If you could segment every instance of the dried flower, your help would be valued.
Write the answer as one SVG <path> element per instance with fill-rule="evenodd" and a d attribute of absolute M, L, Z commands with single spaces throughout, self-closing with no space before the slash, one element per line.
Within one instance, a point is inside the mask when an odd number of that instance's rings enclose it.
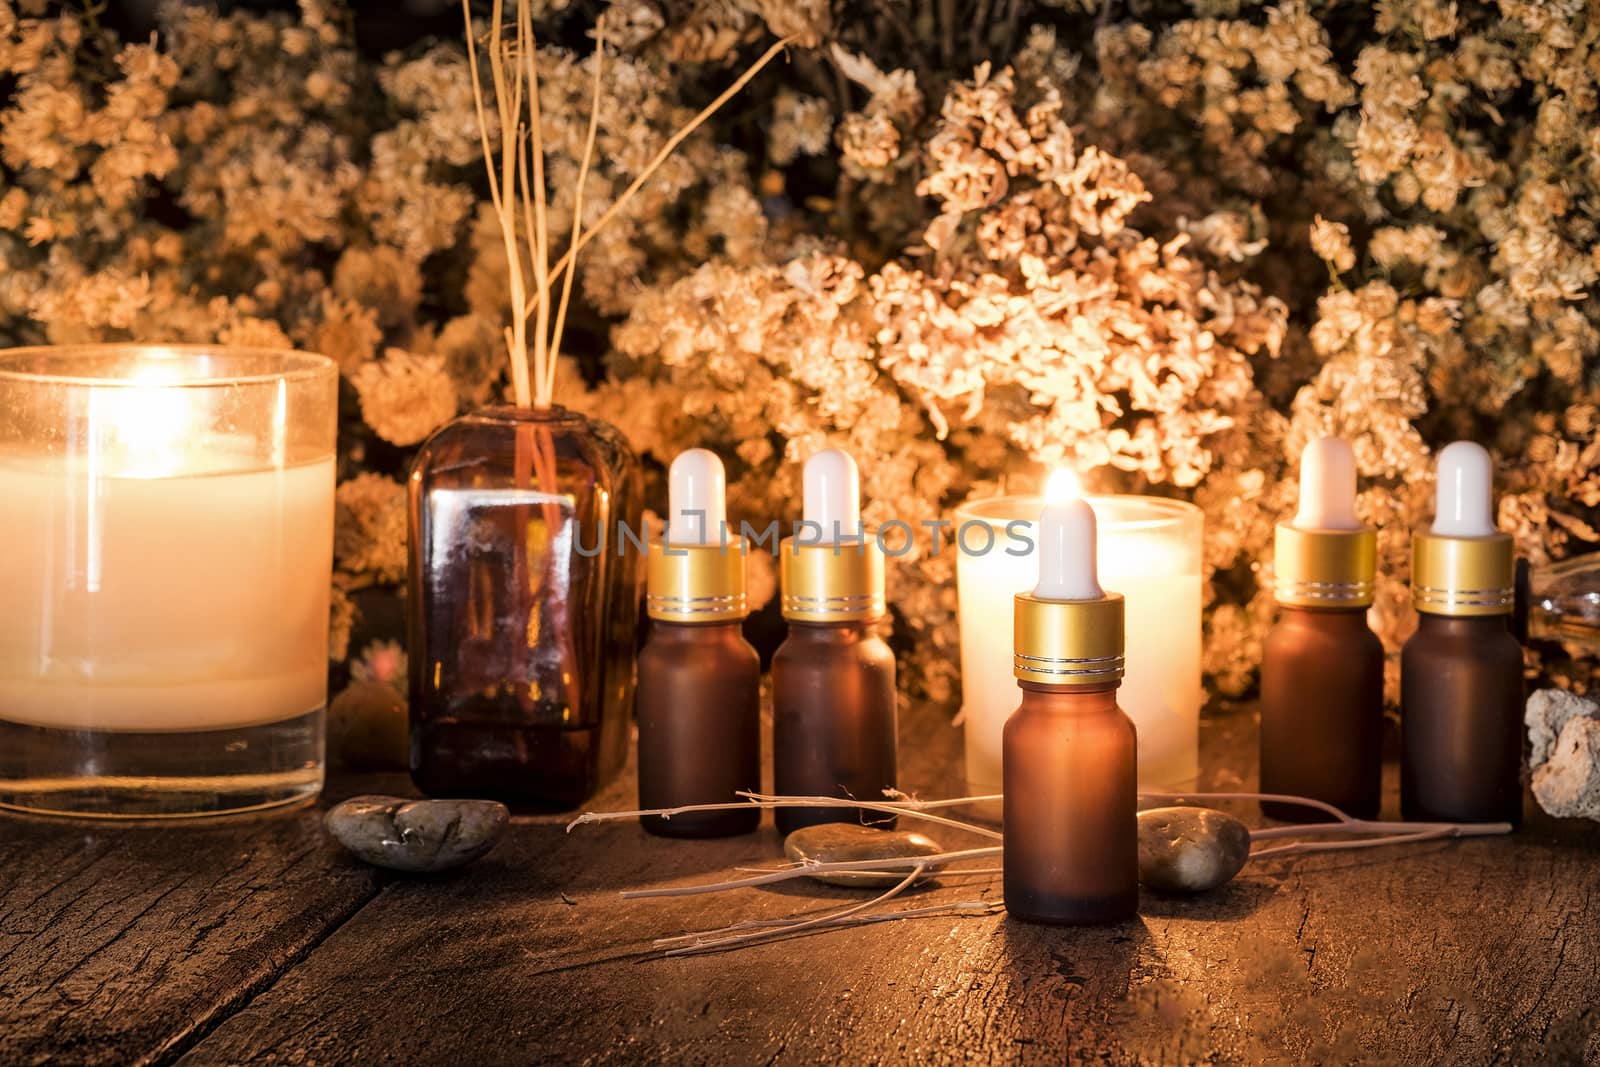
<path fill-rule="evenodd" d="M 815 156 L 827 149 L 832 126 L 832 113 L 827 101 L 823 99 L 804 95 L 786 89 L 780 91 L 773 103 L 773 120 L 770 128 L 768 154 L 772 162 L 780 166 L 790 164 L 800 155 Z"/>
<path fill-rule="evenodd" d="M 353 681 L 376 683 L 387 685 L 404 694 L 407 689 L 407 655 L 397 640 L 380 640 L 369 643 L 350 664 L 350 675 Z"/>
<path fill-rule="evenodd" d="M 342 572 L 384 583 L 400 582 L 405 577 L 407 565 L 407 534 L 406 493 L 404 485 L 380 475 L 363 473 L 340 484 L 336 492 L 334 563 Z"/>
<path fill-rule="evenodd" d="M 1310 241 L 1313 252 L 1326 262 L 1335 273 L 1342 273 L 1352 270 L 1355 265 L 1355 256 L 1350 244 L 1349 228 L 1343 222 L 1329 221 L 1318 215 L 1314 219 L 1310 232 Z"/>
<path fill-rule="evenodd" d="M 603 60 L 564 0 L 535 3 L 551 248 L 565 249 L 577 215 L 589 233 L 571 297 L 579 356 L 554 365 L 560 401 L 612 420 L 658 467 L 687 445 L 716 447 L 728 462 L 733 512 L 757 521 L 793 515 L 796 459 L 827 443 L 864 455 L 870 516 L 945 514 L 966 496 L 1032 486 L 1042 464 L 1073 461 L 1095 488 L 1190 495 L 1206 512 L 1207 673 L 1220 692 L 1247 693 L 1269 618 L 1272 523 L 1293 505 L 1293 460 L 1314 433 L 1351 437 L 1363 472 L 1362 513 L 1382 523 L 1376 625 L 1392 652 L 1409 629 L 1407 531 L 1427 518 L 1432 451 L 1455 436 L 1484 437 L 1499 462 L 1501 523 L 1535 561 L 1600 546 L 1600 88 L 1600 43 L 1579 0 L 1384 0 L 1376 6 L 1198 0 L 1147 17 L 1088 0 L 1020 4 L 1010 45 L 1002 27 L 943 26 L 938 5 L 900 25 L 900 7 L 736 0 L 610 0 Z M 434 42 L 379 61 L 355 47 L 340 3 L 303 0 L 298 15 L 167 6 L 156 42 L 124 43 L 92 19 L 31 0 L 0 18 L 0 66 L 15 84 L 0 110 L 0 322 L 14 342 L 124 338 L 308 345 L 335 358 L 360 399 L 346 427 L 331 653 L 346 657 L 355 588 L 395 580 L 403 567 L 397 488 L 403 453 L 459 408 L 495 399 L 504 383 L 508 252 L 487 201 L 467 56 L 459 41 Z M 920 539 L 891 575 L 907 684 L 939 700 L 956 693 L 953 561 Z M 744 106 L 710 118 L 645 175 L 666 144 L 775 32 L 798 34 L 794 62 L 749 84 Z M 603 64 L 594 152 L 576 204 L 595 70 Z M 1560 676 L 1581 676 L 1552 652 L 1544 665 Z M 532 271 L 525 235 L 515 254 Z"/>
<path fill-rule="evenodd" d="M 387 441 L 402 446 L 416 444 L 453 417 L 457 409 L 455 389 L 441 358 L 415 355 L 398 348 L 389 348 L 382 359 L 365 364 L 351 378 L 359 395 L 363 420 Z"/>
<path fill-rule="evenodd" d="M 345 660 L 348 654 L 349 643 L 357 612 L 355 607 L 337 573 L 330 594 L 329 659 L 340 663 Z"/>

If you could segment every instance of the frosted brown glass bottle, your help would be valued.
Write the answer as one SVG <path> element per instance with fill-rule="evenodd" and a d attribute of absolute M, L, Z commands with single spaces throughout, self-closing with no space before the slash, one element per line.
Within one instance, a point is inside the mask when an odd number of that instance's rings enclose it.
<path fill-rule="evenodd" d="M 638 786 L 640 808 L 656 809 L 705 804 L 743 803 L 742 809 L 641 817 L 645 830 L 668 837 L 715 837 L 750 832 L 759 825 L 761 811 L 738 794 L 760 790 L 759 699 L 760 657 L 742 636 L 740 625 L 747 612 L 745 590 L 745 543 L 728 535 L 725 519 L 725 475 L 720 459 L 705 449 L 693 449 L 676 456 L 669 473 L 669 528 L 649 546 L 646 607 L 652 626 L 637 663 Z"/>
<path fill-rule="evenodd" d="M 760 664 L 757 653 L 742 636 L 739 622 L 683 623 L 653 620 L 650 633 L 638 661 L 637 707 L 639 756 L 639 806 L 644 809 L 737 802 L 741 791 L 760 791 L 759 690 Z M 747 810 L 683 813 L 667 818 L 648 816 L 641 819 L 645 829 L 660 836 L 694 838 L 727 836 L 754 831 L 760 822 L 760 809 L 750 804 Z"/>
<path fill-rule="evenodd" d="M 1402 812 L 1406 818 L 1427 821 L 1520 823 L 1522 803 L 1523 660 L 1521 646 L 1509 631 L 1508 620 L 1513 608 L 1513 541 L 1494 527 L 1492 504 L 1492 463 L 1486 450 L 1472 442 L 1456 442 L 1443 449 L 1438 457 L 1436 518 L 1431 528 L 1413 538 L 1412 592 L 1419 615 L 1418 629 L 1402 649 L 1401 672 L 1402 763 L 1401 772 Z"/>
<path fill-rule="evenodd" d="M 1367 608 L 1311 608 L 1283 606 L 1265 640 L 1261 681 L 1261 792 L 1308 796 L 1332 804 L 1360 819 L 1377 817 L 1381 794 L 1384 648 L 1367 623 Z M 1312 809 L 1291 805 L 1263 804 L 1264 811 L 1275 818 L 1295 820 L 1324 818 Z"/>
<path fill-rule="evenodd" d="M 1402 652 L 1402 813 L 1407 820 L 1520 823 L 1522 810 L 1522 719 L 1524 696 L 1522 648 L 1508 631 L 1505 616 L 1456 617 L 1424 613 Z"/>
<path fill-rule="evenodd" d="M 1264 644 L 1261 680 L 1260 789 L 1263 793 L 1301 796 L 1329 803 L 1358 818 L 1376 818 L 1381 798 L 1384 649 L 1365 619 L 1375 592 L 1376 530 L 1355 519 L 1356 475 L 1354 455 L 1347 441 L 1326 437 L 1310 442 L 1301 456 L 1300 506 L 1292 521 L 1278 524 L 1275 540 L 1275 596 L 1281 611 Z M 1304 805 L 1262 803 L 1263 813 L 1284 820 L 1325 821 L 1330 817 Z"/>
<path fill-rule="evenodd" d="M 1100 589 L 1096 572 L 1096 523 L 1091 506 L 1053 476 L 1039 523 L 1039 581 L 1032 593 L 1017 594 L 1014 603 L 1014 674 L 1022 691 L 1021 702 L 1003 730 L 1003 887 L 1007 914 L 1023 921 L 1064 925 L 1107 924 L 1133 917 L 1138 903 L 1137 751 L 1135 726 L 1116 704 L 1116 692 L 1125 671 L 1123 596 Z"/>
<path fill-rule="evenodd" d="M 1113 923 L 1133 916 L 1137 909 L 1137 800 L 1135 727 L 1116 702 L 1116 685 L 1065 687 L 1022 683 L 1021 705 L 1006 723 L 1003 736 L 1004 783 L 1004 897 L 1008 913 L 1025 921 L 1069 925 Z"/>
<path fill-rule="evenodd" d="M 894 657 L 875 629 L 886 613 L 883 552 L 859 521 L 859 477 L 853 459 L 832 448 L 808 458 L 803 471 L 805 520 L 799 533 L 781 544 L 780 576 L 783 614 L 790 632 L 773 659 L 774 775 L 776 792 L 785 795 L 829 796 L 879 802 L 897 783 L 897 717 Z M 847 807 L 777 808 L 776 823 L 784 835 L 804 826 L 849 821 L 884 827 L 894 826 L 894 816 Z"/>
<path fill-rule="evenodd" d="M 897 719 L 894 656 L 869 621 L 820 622 L 790 618 L 788 635 L 773 660 L 775 789 L 779 794 L 847 797 L 879 801 L 897 783 Z M 777 808 L 776 823 L 782 834 L 820 823 L 850 821 L 886 828 L 894 826 L 895 816 L 872 811 L 831 808 Z"/>

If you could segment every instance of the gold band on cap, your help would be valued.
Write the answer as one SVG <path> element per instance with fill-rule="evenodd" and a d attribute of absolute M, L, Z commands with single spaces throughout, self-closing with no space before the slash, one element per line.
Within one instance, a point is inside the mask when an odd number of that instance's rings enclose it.
<path fill-rule="evenodd" d="M 646 609 L 649 618 L 666 621 L 689 622 L 741 619 L 748 614 L 745 581 L 745 543 L 742 538 L 731 538 L 726 545 L 668 545 L 653 539 L 648 548 Z"/>
<path fill-rule="evenodd" d="M 1304 607 L 1365 607 L 1372 603 L 1375 592 L 1376 558 L 1376 530 L 1370 526 L 1354 530 L 1305 530 L 1286 524 L 1276 526 L 1274 571 L 1275 577 L 1275 598 L 1280 605 Z"/>
<path fill-rule="evenodd" d="M 1413 538 L 1412 595 L 1415 609 L 1429 614 L 1462 617 L 1510 614 L 1514 606 L 1514 550 L 1512 536 L 1502 533 L 1479 537 L 1454 537 L 1417 532 Z"/>
<path fill-rule="evenodd" d="M 863 621 L 878 619 L 886 614 L 884 555 L 871 532 L 862 540 L 837 544 L 795 544 L 793 537 L 780 544 L 781 612 L 786 620 L 812 622 Z"/>
<path fill-rule="evenodd" d="M 1120 593 L 1107 593 L 1100 599 L 1071 601 L 1045 600 L 1024 592 L 1014 598 L 1014 677 L 1021 681 L 1058 686 L 1102 686 L 1120 681 L 1125 671 L 1124 600 Z"/>

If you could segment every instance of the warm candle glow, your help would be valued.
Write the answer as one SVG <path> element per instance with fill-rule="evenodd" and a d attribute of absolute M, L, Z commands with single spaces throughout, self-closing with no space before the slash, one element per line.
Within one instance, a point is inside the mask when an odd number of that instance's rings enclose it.
<path fill-rule="evenodd" d="M 260 433 L 245 432 L 232 399 L 196 375 L 195 364 L 166 349 L 141 351 L 138 363 L 103 385 L 83 388 L 81 429 L 67 452 L 0 450 L 0 533 L 12 550 L 0 559 L 0 583 L 21 607 L 0 620 L 0 719 L 37 725 L 102 730 L 215 729 L 304 715 L 323 702 L 335 462 L 329 454 L 285 457 L 285 381 L 265 384 L 251 411 Z"/>
<path fill-rule="evenodd" d="M 321 787 L 335 484 L 338 366 L 320 355 L 259 349 L 105 344 L 0 350 L 0 408 L 11 431 L 0 435 L 0 578 L 9 609 L 0 616 L 0 806 L 59 815 L 163 817 L 260 810 L 306 799 Z"/>
<path fill-rule="evenodd" d="M 172 369 L 157 362 L 139 368 L 128 377 L 131 385 L 91 392 L 88 399 L 89 431 L 92 443 L 88 461 L 103 465 L 100 473 L 133 478 L 159 478 L 179 473 L 185 465 L 185 443 L 193 428 L 193 417 L 182 389 L 171 387 L 182 378 Z"/>
<path fill-rule="evenodd" d="M 1082 494 L 1081 484 L 1075 472 L 1069 468 L 1055 468 L 1046 480 L 1044 496 L 1047 504 L 1063 503 L 1081 498 Z"/>
<path fill-rule="evenodd" d="M 1140 782 L 1150 788 L 1192 789 L 1197 775 L 1199 710 L 1201 702 L 1200 623 L 1202 600 L 1200 511 L 1179 501 L 1130 496 L 1086 496 L 1095 518 L 1098 584 L 1126 597 L 1127 669 L 1118 699 L 1138 728 Z M 975 502 L 957 511 L 957 526 L 974 521 L 995 531 L 993 551 L 957 554 L 967 781 L 972 793 L 998 792 L 1001 785 L 1001 731 L 1018 702 L 1013 670 L 1013 595 L 1035 588 L 1041 572 L 1038 547 L 1028 551 L 1007 534 L 1008 523 L 1026 523 L 1025 535 L 1038 544 L 1045 497 L 1033 494 Z M 974 532 L 963 540 L 980 547 L 987 538 Z"/>

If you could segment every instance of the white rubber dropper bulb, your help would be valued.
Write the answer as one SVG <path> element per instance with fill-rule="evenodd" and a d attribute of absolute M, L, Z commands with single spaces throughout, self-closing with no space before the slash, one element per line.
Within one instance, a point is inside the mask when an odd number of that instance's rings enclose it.
<path fill-rule="evenodd" d="M 834 543 L 857 540 L 860 521 L 860 485 L 857 465 L 849 454 L 839 449 L 826 449 L 811 456 L 803 466 L 803 518 L 809 524 L 814 524 L 821 529 L 821 543 Z"/>
<path fill-rule="evenodd" d="M 1075 476 L 1068 470 L 1060 469 L 1052 473 L 1046 487 L 1046 503 L 1041 513 L 1039 532 L 1039 580 L 1033 594 L 1040 599 L 1057 601 L 1099 599 L 1105 595 L 1097 579 L 1097 529 L 1095 515 L 1087 501 L 1082 498 Z"/>
<path fill-rule="evenodd" d="M 1438 535 L 1457 537 L 1481 537 L 1498 533 L 1493 514 L 1492 502 L 1493 462 L 1487 450 L 1474 442 L 1459 441 L 1447 445 L 1438 455 L 1436 467 L 1436 513 L 1431 532 Z"/>
<path fill-rule="evenodd" d="M 1310 442 L 1302 453 L 1300 464 L 1299 506 L 1291 526 L 1303 530 L 1354 530 L 1362 528 L 1355 512 L 1357 477 L 1353 450 L 1348 442 L 1338 437 L 1326 436 Z"/>
<path fill-rule="evenodd" d="M 815 523 L 822 528 L 822 545 L 840 541 L 856 541 L 861 520 L 861 475 L 849 453 L 833 448 L 825 448 L 807 460 L 800 475 L 803 491 L 803 518 L 809 523 Z"/>
<path fill-rule="evenodd" d="M 724 467 L 719 457 L 709 450 L 696 448 L 681 453 L 674 459 L 669 472 L 669 521 L 667 535 L 670 544 L 681 546 L 717 544 L 726 520 Z"/>

